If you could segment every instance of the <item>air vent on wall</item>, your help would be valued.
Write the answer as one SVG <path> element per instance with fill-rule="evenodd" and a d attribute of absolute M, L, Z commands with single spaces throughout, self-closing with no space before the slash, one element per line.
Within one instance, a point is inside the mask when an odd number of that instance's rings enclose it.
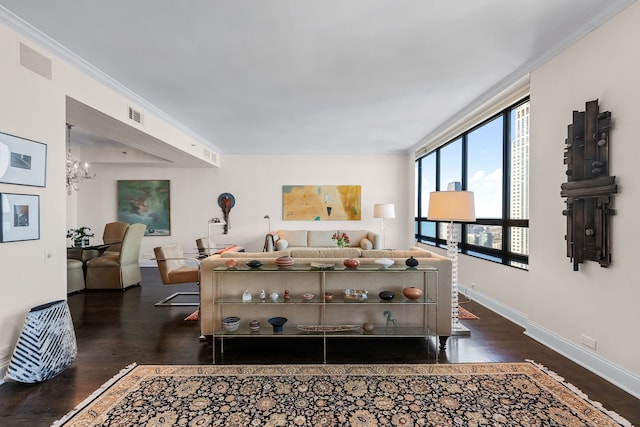
<path fill-rule="evenodd" d="M 129 119 L 135 122 L 140 124 L 144 124 L 144 120 L 143 115 L 142 113 L 136 110 L 129 106 L 128 111 L 128 115 Z"/>
<path fill-rule="evenodd" d="M 52 63 L 51 59 L 43 55 L 23 43 L 19 43 L 20 65 L 50 80 L 52 79 Z"/>

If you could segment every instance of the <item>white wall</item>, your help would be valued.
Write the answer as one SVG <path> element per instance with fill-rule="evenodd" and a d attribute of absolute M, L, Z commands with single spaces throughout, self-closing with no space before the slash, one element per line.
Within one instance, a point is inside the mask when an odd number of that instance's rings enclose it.
<path fill-rule="evenodd" d="M 404 248 L 411 243 L 411 235 L 400 236 L 399 230 L 412 221 L 412 213 L 407 210 L 412 193 L 407 184 L 406 155 L 365 156 L 224 156 L 220 169 L 191 169 L 154 167 L 132 168 L 93 163 L 92 168 L 97 175 L 94 180 L 83 182 L 76 194 L 78 209 L 78 225 L 86 225 L 101 234 L 105 223 L 116 220 L 116 181 L 130 179 L 167 179 L 171 181 L 171 236 L 146 236 L 143 240 L 141 257 L 152 257 L 153 247 L 169 243 L 180 242 L 186 252 L 195 250 L 195 239 L 207 236 L 207 222 L 210 218 L 223 216 L 217 201 L 219 194 L 227 192 L 233 194 L 236 203 L 230 214 L 230 228 L 227 235 L 222 234 L 221 228 L 212 227 L 214 243 L 240 244 L 248 251 L 261 251 L 269 224 L 264 215 L 271 216 L 271 229 L 366 229 L 381 232 L 381 221 L 372 217 L 374 204 L 384 202 L 396 203 L 398 219 L 386 221 L 387 246 Z M 335 185 L 362 185 L 362 221 L 282 221 L 282 186 L 300 184 Z"/>
<path fill-rule="evenodd" d="M 535 71 L 531 74 L 530 205 L 530 271 L 526 272 L 464 256 L 460 256 L 460 282 L 470 294 L 524 326 L 527 334 L 543 342 L 640 397 L 640 346 L 635 328 L 640 322 L 640 285 L 637 276 L 637 247 L 640 237 L 636 215 L 640 208 L 638 163 L 640 148 L 637 132 L 640 94 L 640 56 L 638 49 L 640 42 L 640 3 L 635 3 L 623 12 Z M 585 102 L 599 98 L 601 111 L 611 111 L 613 119 L 610 152 L 610 173 L 617 177 L 619 192 L 614 198 L 614 206 L 618 213 L 612 217 L 612 265 L 606 269 L 591 261 L 581 264 L 579 272 L 574 272 L 570 259 L 566 257 L 566 218 L 561 214 L 566 205 L 560 195 L 560 185 L 566 181 L 563 148 L 573 110 L 584 111 Z M 583 334 L 598 342 L 595 351 L 582 344 Z"/>
<path fill-rule="evenodd" d="M 65 298 L 66 253 L 65 248 L 65 185 L 56 185 L 63 182 L 64 160 L 64 122 L 65 118 L 64 94 L 59 86 L 37 74 L 18 66 L 18 38 L 12 33 L 0 25 L 0 91 L 2 98 L 0 105 L 0 131 L 47 144 L 47 163 L 46 188 L 0 184 L 0 192 L 40 195 L 40 240 L 0 243 L 0 257 L 2 268 L 0 308 L 0 349 L 12 351 L 29 308 L 47 302 Z M 53 253 L 54 262 L 45 263 L 45 252 Z M 8 357 L 0 360 L 0 368 L 8 364 Z"/>
<path fill-rule="evenodd" d="M 121 121 L 126 123 L 127 108 L 131 102 L 66 63 L 36 44 L 26 39 L 4 25 L 0 25 L 0 91 L 2 98 L 0 105 L 0 131 L 47 144 L 46 188 L 14 185 L 0 183 L 0 192 L 40 195 L 40 239 L 31 241 L 0 243 L 0 257 L 2 269 L 0 309 L 0 353 L 10 353 L 15 346 L 26 315 L 30 308 L 48 302 L 66 298 L 66 235 L 67 221 L 74 221 L 74 213 L 67 214 L 67 198 L 64 178 L 65 148 L 66 97 L 70 96 Z M 197 153 L 203 153 L 203 144 L 150 114 L 145 112 L 145 131 L 155 137 L 187 151 Z M 19 46 L 21 42 L 51 60 L 52 78 L 48 79 L 20 65 Z M 9 357 L 1 357 L 0 362 L 0 376 L 8 365 Z M 45 254 L 50 254 L 52 262 L 45 262 Z"/>

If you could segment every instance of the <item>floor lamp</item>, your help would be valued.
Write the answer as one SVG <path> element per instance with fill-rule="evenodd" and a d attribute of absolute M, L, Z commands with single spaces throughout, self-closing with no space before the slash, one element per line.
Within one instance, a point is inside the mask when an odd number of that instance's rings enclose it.
<path fill-rule="evenodd" d="M 432 221 L 449 221 L 447 236 L 447 257 L 452 261 L 452 272 L 451 279 L 452 285 L 451 294 L 452 334 L 458 332 L 467 330 L 464 326 L 459 323 L 458 314 L 458 247 L 457 230 L 453 222 L 472 222 L 476 220 L 475 215 L 474 196 L 473 192 L 465 191 L 440 191 L 430 193 L 428 213 L 427 218 Z"/>
<path fill-rule="evenodd" d="M 382 245 L 382 249 L 386 249 L 385 219 L 390 219 L 395 218 L 395 205 L 391 203 L 389 204 L 374 204 L 374 208 L 373 217 L 376 218 L 382 218 L 382 232 L 383 238 Z"/>

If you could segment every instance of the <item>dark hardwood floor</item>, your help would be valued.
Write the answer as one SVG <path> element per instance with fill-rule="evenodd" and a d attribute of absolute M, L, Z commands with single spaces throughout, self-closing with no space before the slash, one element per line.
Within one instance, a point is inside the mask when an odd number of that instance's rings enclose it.
<path fill-rule="evenodd" d="M 0 426 L 47 426 L 64 415 L 130 363 L 145 364 L 210 364 L 212 360 L 211 347 L 199 340 L 198 322 L 183 320 L 195 307 L 155 307 L 154 302 L 177 290 L 196 290 L 196 285 L 163 286 L 156 268 L 143 268 L 143 283 L 124 292 L 114 291 L 83 292 L 69 296 L 68 301 L 74 322 L 78 346 L 78 356 L 72 366 L 57 377 L 40 384 L 6 383 L 0 386 Z M 525 336 L 522 328 L 470 300 L 463 305 L 480 319 L 462 321 L 471 331 L 471 337 L 450 339 L 445 351 L 440 353 L 438 363 L 507 362 L 531 359 L 555 372 L 580 389 L 593 400 L 601 402 L 605 408 L 617 412 L 635 425 L 640 425 L 640 401 L 567 359 Z M 328 363 L 435 363 L 433 342 L 427 345 L 424 340 L 333 339 L 328 344 Z M 216 362 L 227 364 L 268 363 L 322 363 L 322 348 L 320 340 L 312 339 L 291 340 L 283 339 L 236 339 L 224 341 L 224 355 L 217 354 Z"/>

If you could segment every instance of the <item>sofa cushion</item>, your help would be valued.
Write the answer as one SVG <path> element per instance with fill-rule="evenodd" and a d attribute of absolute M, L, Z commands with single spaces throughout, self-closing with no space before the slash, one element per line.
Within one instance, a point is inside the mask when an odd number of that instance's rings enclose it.
<path fill-rule="evenodd" d="M 340 230 L 340 233 L 346 233 L 349 238 L 349 247 L 360 247 L 361 240 L 368 237 L 368 231 L 364 230 Z"/>
<path fill-rule="evenodd" d="M 416 258 L 427 258 L 431 256 L 431 252 L 424 250 L 362 250 L 362 258 L 408 258 L 412 256 Z"/>
<path fill-rule="evenodd" d="M 279 230 L 278 233 L 280 239 L 284 239 L 288 242 L 288 246 L 293 247 L 308 247 L 307 240 L 307 236 L 308 230 Z"/>
<path fill-rule="evenodd" d="M 281 256 L 285 256 L 289 255 L 289 251 L 273 251 L 271 252 L 226 252 L 221 255 L 222 258 L 241 258 L 245 259 L 249 258 L 252 259 L 277 258 Z"/>
<path fill-rule="evenodd" d="M 373 249 L 373 244 L 368 238 L 364 238 L 360 241 L 360 245 L 361 249 L 365 250 L 369 250 Z"/>
<path fill-rule="evenodd" d="M 361 250 L 357 248 L 346 248 L 342 249 L 338 248 L 293 248 L 290 254 L 293 258 L 356 258 L 360 257 Z"/>
<path fill-rule="evenodd" d="M 321 247 L 334 248 L 338 245 L 335 240 L 332 240 L 332 236 L 338 231 L 336 230 L 308 230 L 308 247 Z"/>

